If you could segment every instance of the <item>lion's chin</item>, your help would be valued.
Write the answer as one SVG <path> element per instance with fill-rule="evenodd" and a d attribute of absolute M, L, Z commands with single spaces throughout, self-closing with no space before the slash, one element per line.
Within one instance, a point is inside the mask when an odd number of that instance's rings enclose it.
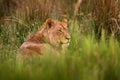
<path fill-rule="evenodd" d="M 61 43 L 61 45 L 69 45 L 69 42 L 65 43 Z"/>
<path fill-rule="evenodd" d="M 61 43 L 62 48 L 67 48 L 69 46 L 69 42 L 68 41 L 66 42 L 62 43 L 64 42 Z"/>
<path fill-rule="evenodd" d="M 61 47 L 63 51 L 66 51 L 69 45 L 69 43 L 64 43 L 66 44 L 62 44 Z"/>
<path fill-rule="evenodd" d="M 65 45 L 63 44 L 68 45 L 69 45 L 70 41 L 68 40 L 64 41 L 61 41 L 60 44 Z"/>

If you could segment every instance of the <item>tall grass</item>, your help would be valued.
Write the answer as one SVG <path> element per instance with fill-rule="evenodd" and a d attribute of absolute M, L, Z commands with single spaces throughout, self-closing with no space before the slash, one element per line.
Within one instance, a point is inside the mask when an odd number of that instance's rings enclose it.
<path fill-rule="evenodd" d="M 73 10 L 74 7 L 73 7 L 76 0 L 68 0 L 70 1 L 64 0 L 23 0 L 25 1 L 21 0 L 0 0 L 0 19 L 3 19 L 2 22 L 6 16 L 7 17 L 10 17 L 8 16 L 17 17 L 19 19 L 23 20 L 27 22 L 29 22 L 29 21 L 38 19 L 39 20 L 44 20 L 49 17 L 54 18 L 56 19 L 61 18 L 64 16 L 65 17 L 70 17 L 69 15 L 73 14 L 72 10 Z"/>
<path fill-rule="evenodd" d="M 96 34 L 92 33 L 86 36 L 80 30 L 80 28 L 78 22 L 72 23 L 73 22 L 69 23 L 70 27 L 74 26 L 74 30 L 70 30 L 71 34 L 71 41 L 67 51 L 66 50 L 66 54 L 62 54 L 58 56 L 53 56 L 49 54 L 47 55 L 45 55 L 41 58 L 34 56 L 29 60 L 23 60 L 20 65 L 19 63 L 21 63 L 16 60 L 16 56 L 17 50 L 20 44 L 21 39 L 17 39 L 17 34 L 12 34 L 12 32 L 9 32 L 9 36 L 6 37 L 10 37 L 8 41 L 11 42 L 6 45 L 2 44 L 0 45 L 2 46 L 0 49 L 0 79 L 3 80 L 22 80 L 20 79 L 29 80 L 109 80 L 120 80 L 119 73 L 120 75 L 120 56 L 119 58 L 120 48 L 119 44 L 117 41 L 112 34 L 109 40 L 106 40 L 104 33 L 104 31 L 102 32 L 102 36 L 99 42 L 95 39 L 95 35 Z M 3 37 L 4 36 L 6 36 L 6 32 L 2 32 Z M 31 30 L 35 29 L 35 31 L 36 31 L 35 27 L 38 25 L 33 25 L 35 26 Z M 26 37 L 24 36 L 20 37 L 23 39 Z M 10 40 L 13 38 L 14 41 Z M 16 27 L 15 30 L 16 31 L 17 31 Z M 2 40 L 2 36 L 0 36 L 1 38 Z"/>
<path fill-rule="evenodd" d="M 9 16 L 15 17 L 24 21 L 24 22 L 28 22 L 32 20 L 40 20 L 44 21 L 46 18 L 50 17 L 59 19 L 63 17 L 71 18 L 74 14 L 74 17 L 76 14 L 79 18 L 79 13 L 80 15 L 81 11 L 86 14 L 92 13 L 95 18 L 96 24 L 96 30 L 98 33 L 102 31 L 100 30 L 103 28 L 105 29 L 107 33 L 114 33 L 112 32 L 119 34 L 119 26 L 120 22 L 119 18 L 120 12 L 120 1 L 118 0 L 87 0 L 83 0 L 81 6 L 80 4 L 81 0 L 68 0 L 70 1 L 64 0 L 50 0 L 52 1 L 46 0 L 23 0 L 25 1 L 19 0 L 0 0 L 0 16 L 1 22 L 6 23 L 6 20 L 3 19 Z M 76 12 L 77 9 L 77 14 Z"/>
<path fill-rule="evenodd" d="M 75 5 L 73 3 L 77 2 L 77 0 L 23 0 L 0 0 L 0 19 L 1 17 L 0 26 L 0 80 L 120 80 L 120 75 L 119 77 L 120 71 L 120 47 L 119 43 L 116 39 L 116 32 L 118 35 L 119 29 L 119 18 L 120 0 L 83 0 L 81 8 L 81 11 L 78 7 L 78 11 L 76 14 L 76 19 L 73 21 L 71 18 L 73 14 L 73 10 Z M 33 56 L 30 60 L 27 60 L 17 61 L 16 58 L 17 51 L 19 47 L 24 41 L 26 38 L 35 33 L 40 26 L 46 18 L 50 17 L 54 18 L 61 19 L 61 16 L 68 17 L 69 19 L 69 29 L 71 36 L 71 41 L 67 51 L 63 55 L 62 52 L 59 56 L 55 56 L 48 54 L 45 55 L 41 58 L 39 58 L 38 55 Z M 94 31 L 100 32 L 101 36 L 99 40 L 96 39 L 96 34 Z M 110 30 L 109 38 L 110 39 L 106 38 L 106 31 L 109 33 Z M 104 29 L 106 30 L 101 30 Z"/>
<path fill-rule="evenodd" d="M 119 34 L 119 23 L 120 25 L 119 17 L 120 7 L 119 9 L 120 5 L 120 1 L 118 0 L 108 0 L 110 1 L 106 0 L 94 0 L 94 15 L 96 16 L 97 20 L 97 24 L 96 29 L 98 29 L 98 32 L 102 32 L 99 30 L 104 29 L 105 29 L 108 34 L 112 33 L 117 34 Z"/>

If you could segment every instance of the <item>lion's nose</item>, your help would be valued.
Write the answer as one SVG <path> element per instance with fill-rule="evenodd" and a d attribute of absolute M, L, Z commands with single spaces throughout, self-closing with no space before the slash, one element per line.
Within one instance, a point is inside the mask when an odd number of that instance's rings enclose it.
<path fill-rule="evenodd" d="M 68 34 L 66 37 L 66 39 L 70 40 L 71 36 Z"/>

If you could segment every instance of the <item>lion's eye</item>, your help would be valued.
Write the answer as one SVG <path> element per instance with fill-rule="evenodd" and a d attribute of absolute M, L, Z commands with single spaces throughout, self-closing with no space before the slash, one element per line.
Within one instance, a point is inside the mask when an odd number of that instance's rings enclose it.
<path fill-rule="evenodd" d="M 60 30 L 57 31 L 62 32 L 61 28 Z"/>

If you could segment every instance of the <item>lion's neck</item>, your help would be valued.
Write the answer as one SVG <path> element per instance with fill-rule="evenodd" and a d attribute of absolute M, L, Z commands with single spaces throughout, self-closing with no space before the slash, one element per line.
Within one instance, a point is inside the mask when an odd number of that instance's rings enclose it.
<path fill-rule="evenodd" d="M 29 39 L 28 40 L 29 42 L 40 43 L 41 43 L 41 44 L 46 42 L 45 37 L 43 31 L 40 31 L 38 32 Z"/>

